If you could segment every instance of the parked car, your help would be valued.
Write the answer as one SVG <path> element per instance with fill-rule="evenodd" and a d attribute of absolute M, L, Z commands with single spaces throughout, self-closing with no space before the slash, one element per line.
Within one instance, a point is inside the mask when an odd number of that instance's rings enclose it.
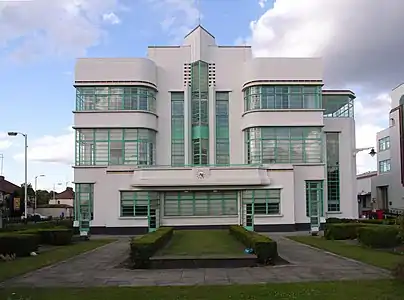
<path fill-rule="evenodd" d="M 35 221 L 42 220 L 46 220 L 50 217 L 44 216 L 38 213 L 33 213 L 35 214 L 28 214 L 27 217 L 28 221 L 32 220 Z M 25 216 L 23 215 L 22 214 L 21 219 L 25 219 Z"/>

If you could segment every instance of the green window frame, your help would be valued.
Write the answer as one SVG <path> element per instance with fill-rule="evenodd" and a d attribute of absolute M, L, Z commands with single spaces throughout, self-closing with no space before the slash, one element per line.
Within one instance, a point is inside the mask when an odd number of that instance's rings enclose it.
<path fill-rule="evenodd" d="M 387 159 L 385 160 L 379 161 L 378 166 L 379 164 L 379 172 L 380 174 L 387 173 L 391 171 L 391 159 Z"/>
<path fill-rule="evenodd" d="M 197 61 L 191 65 L 191 115 L 192 131 L 191 135 L 192 145 L 191 149 L 192 151 L 192 165 L 209 165 L 209 88 L 208 63 L 201 61 Z"/>
<path fill-rule="evenodd" d="M 184 135 L 185 137 L 184 128 L 185 124 L 184 117 L 184 92 L 172 92 L 171 95 L 171 166 L 185 166 L 185 150 Z"/>
<path fill-rule="evenodd" d="M 156 112 L 156 91 L 154 88 L 143 86 L 80 86 L 76 88 L 76 111 L 98 111 L 121 110 L 139 110 L 152 112 Z"/>
<path fill-rule="evenodd" d="M 383 138 L 382 138 L 378 140 L 378 150 L 379 152 L 384 151 L 390 149 L 390 137 L 388 136 Z"/>
<path fill-rule="evenodd" d="M 166 192 L 164 197 L 164 216 L 213 216 L 238 215 L 237 206 L 238 208 L 237 191 L 219 191 L 215 192 L 209 191 L 199 191 L 195 192 Z"/>
<path fill-rule="evenodd" d="M 350 95 L 338 94 L 322 94 L 322 100 L 323 104 L 322 106 L 324 110 L 323 115 L 327 118 L 354 118 L 354 97 Z"/>
<path fill-rule="evenodd" d="M 159 196 L 158 192 L 134 191 L 120 191 L 120 217 L 145 217 L 149 216 L 150 208 L 150 204 L 153 200 L 154 202 L 159 200 Z"/>
<path fill-rule="evenodd" d="M 94 184 L 92 183 L 75 183 L 74 204 L 74 220 L 79 221 L 84 219 L 87 220 L 93 220 L 94 216 Z"/>
<path fill-rule="evenodd" d="M 156 154 L 156 134 L 155 130 L 135 128 L 125 129 L 76 129 L 76 138 L 75 163 L 77 166 L 96 165 L 154 165 Z"/>
<path fill-rule="evenodd" d="M 257 189 L 253 190 L 246 190 L 242 192 L 243 204 L 253 204 L 253 211 L 254 215 L 277 215 L 281 214 L 281 189 Z"/>
<path fill-rule="evenodd" d="M 339 165 L 340 157 L 339 159 L 340 133 L 338 132 L 325 132 L 326 140 L 326 152 L 327 160 L 326 158 L 327 170 L 327 210 L 330 212 L 340 212 L 340 169 Z"/>
<path fill-rule="evenodd" d="M 321 86 L 313 85 L 295 85 L 291 86 L 285 85 L 260 85 L 258 86 L 253 86 L 249 87 L 244 90 L 244 105 L 245 111 L 261 109 L 321 109 L 322 103 L 322 90 Z"/>
<path fill-rule="evenodd" d="M 319 202 L 320 210 L 318 216 L 320 217 L 324 216 L 324 187 L 323 180 L 307 180 L 306 183 L 305 187 L 306 193 L 306 216 L 311 218 L 310 213 L 310 205 L 312 202 L 317 200 Z"/>
<path fill-rule="evenodd" d="M 306 163 L 322 163 L 324 155 L 323 152 L 323 136 L 321 127 L 253 127 L 245 130 L 245 162 L 248 164 L 283 164 Z"/>
<path fill-rule="evenodd" d="M 216 165 L 229 165 L 230 163 L 229 123 L 229 92 L 216 92 L 216 146 L 215 161 Z"/>

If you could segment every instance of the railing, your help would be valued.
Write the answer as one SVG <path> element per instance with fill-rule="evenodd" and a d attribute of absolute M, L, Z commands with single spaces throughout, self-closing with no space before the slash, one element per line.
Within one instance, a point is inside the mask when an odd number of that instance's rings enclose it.
<path fill-rule="evenodd" d="M 212 164 L 204 165 L 186 164 L 182 164 L 180 165 L 138 165 L 134 167 L 139 168 L 216 168 L 229 168 L 236 167 L 234 168 L 241 167 L 253 167 L 258 168 L 266 166 L 263 164 Z"/>

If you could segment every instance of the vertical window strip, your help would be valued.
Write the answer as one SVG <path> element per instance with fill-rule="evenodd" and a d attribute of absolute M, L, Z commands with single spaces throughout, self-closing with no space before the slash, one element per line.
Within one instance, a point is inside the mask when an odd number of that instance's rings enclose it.
<path fill-rule="evenodd" d="M 229 133 L 229 92 L 216 92 L 216 144 L 215 163 L 218 165 L 230 165 L 230 156 Z"/>
<path fill-rule="evenodd" d="M 184 125 L 185 127 L 184 118 L 184 92 L 172 92 L 171 95 L 171 166 L 185 166 L 185 154 L 184 131 Z"/>
<path fill-rule="evenodd" d="M 326 139 L 327 173 L 327 210 L 331 212 L 340 212 L 340 185 L 339 150 L 339 132 L 325 132 Z"/>
<path fill-rule="evenodd" d="M 94 214 L 93 216 L 94 200 L 94 184 L 86 183 L 75 183 L 75 200 L 74 210 L 75 212 L 74 217 L 76 221 L 85 220 L 93 220 Z"/>

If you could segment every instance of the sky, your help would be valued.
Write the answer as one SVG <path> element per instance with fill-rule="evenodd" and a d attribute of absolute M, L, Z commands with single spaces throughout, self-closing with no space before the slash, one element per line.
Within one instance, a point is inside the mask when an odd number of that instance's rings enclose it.
<path fill-rule="evenodd" d="M 75 91 L 73 87 L 75 58 L 80 57 L 145 57 L 148 45 L 169 45 L 180 44 L 182 39 L 200 20 L 202 25 L 215 36 L 219 45 L 248 44 L 252 46 L 254 55 L 273 57 L 324 57 L 324 80 L 327 88 L 352 89 L 357 95 L 355 106 L 357 148 L 376 146 L 376 132 L 388 127 L 391 90 L 404 81 L 404 35 L 403 0 L 185 0 L 14 0 L 8 1 L 0 0 L 0 74 L 1 90 L 0 153 L 4 157 L 3 174 L 8 180 L 18 184 L 24 182 L 24 140 L 22 136 L 8 137 L 7 131 L 16 131 L 28 134 L 28 182 L 34 183 L 35 176 L 46 175 L 38 179 L 38 188 L 62 190 L 73 181 L 74 133 L 72 129 L 75 100 Z M 357 172 L 376 170 L 376 158 L 372 158 L 365 152 L 357 154 Z"/>

